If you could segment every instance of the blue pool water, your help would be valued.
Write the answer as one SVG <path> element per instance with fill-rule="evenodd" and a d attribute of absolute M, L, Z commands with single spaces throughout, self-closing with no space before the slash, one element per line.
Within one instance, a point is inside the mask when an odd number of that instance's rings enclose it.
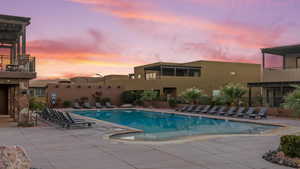
<path fill-rule="evenodd" d="M 157 112 L 139 110 L 131 109 L 117 109 L 113 110 L 100 110 L 78 111 L 74 111 L 73 113 L 84 116 L 118 124 L 121 125 L 142 130 L 145 132 L 139 133 L 135 133 L 119 135 L 114 136 L 122 139 L 141 140 L 168 140 L 186 136 L 216 134 L 257 134 L 262 132 L 266 130 L 273 129 L 277 128 L 279 126 L 265 125 L 251 123 L 239 122 L 224 120 L 193 116 L 173 114 Z"/>

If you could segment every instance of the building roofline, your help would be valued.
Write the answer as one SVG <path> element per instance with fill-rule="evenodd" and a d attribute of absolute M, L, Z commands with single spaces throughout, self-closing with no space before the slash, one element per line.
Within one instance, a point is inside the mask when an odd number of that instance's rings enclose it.
<path fill-rule="evenodd" d="M 4 20 L 3 21 L 7 20 L 8 21 L 12 21 L 23 22 L 23 24 L 29 25 L 30 23 L 31 18 L 30 17 L 26 17 L 18 16 L 8 15 L 0 14 L 0 21 Z"/>
<path fill-rule="evenodd" d="M 271 54 L 280 55 L 291 54 L 300 53 L 300 44 L 295 44 L 291 45 L 279 46 L 267 48 L 261 48 L 261 52 L 263 53 L 267 53 Z"/>

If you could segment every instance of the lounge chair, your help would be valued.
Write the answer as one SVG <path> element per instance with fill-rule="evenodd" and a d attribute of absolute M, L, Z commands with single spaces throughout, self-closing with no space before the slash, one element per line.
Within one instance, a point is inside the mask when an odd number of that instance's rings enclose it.
<path fill-rule="evenodd" d="M 196 113 L 202 110 L 204 106 L 205 105 L 200 105 L 196 106 L 196 108 L 191 112 L 196 112 Z"/>
<path fill-rule="evenodd" d="M 188 112 L 192 112 L 196 107 L 196 105 L 192 105 L 185 111 Z"/>
<path fill-rule="evenodd" d="M 83 108 L 91 109 L 92 108 L 89 102 L 85 102 L 83 105 Z"/>
<path fill-rule="evenodd" d="M 207 113 L 208 112 L 210 107 L 212 106 L 208 105 L 204 107 L 199 113 Z"/>
<path fill-rule="evenodd" d="M 110 102 L 106 102 L 105 105 L 106 108 L 115 108 L 116 106 L 111 104 Z"/>
<path fill-rule="evenodd" d="M 265 118 L 266 119 L 267 118 L 267 114 L 268 108 L 264 107 L 262 108 L 261 108 L 259 112 L 257 114 L 253 114 L 249 115 L 249 118 L 256 118 L 254 119 L 258 118 L 261 119 Z"/>
<path fill-rule="evenodd" d="M 94 122 L 86 121 L 83 119 L 76 119 L 78 120 L 73 119 L 69 113 L 67 112 L 65 112 L 65 115 L 67 116 L 65 116 L 68 121 L 66 121 L 67 123 L 66 122 L 66 127 L 68 128 L 72 126 L 86 126 L 91 127 L 93 123 L 94 124 L 96 123 Z M 62 111 L 61 113 L 64 115 Z"/>
<path fill-rule="evenodd" d="M 256 109 L 254 107 L 250 107 L 247 111 L 242 117 L 246 118 L 250 118 L 250 116 L 252 116 L 255 115 L 253 116 L 257 115 Z"/>
<path fill-rule="evenodd" d="M 245 111 L 245 107 L 239 107 L 237 111 L 236 112 L 232 112 L 225 115 L 228 116 L 232 116 L 236 117 L 237 115 L 241 114 Z"/>
<path fill-rule="evenodd" d="M 222 112 L 228 107 L 224 106 L 221 106 L 219 109 L 215 110 L 211 110 L 207 113 L 212 114 L 219 114 L 217 113 Z"/>
<path fill-rule="evenodd" d="M 96 108 L 102 108 L 104 107 L 100 104 L 102 103 L 96 102 L 95 105 Z"/>
<path fill-rule="evenodd" d="M 78 102 L 75 102 L 73 106 L 74 109 L 81 109 L 81 107 Z"/>
<path fill-rule="evenodd" d="M 219 106 L 214 106 L 206 113 L 208 114 L 212 114 L 216 113 L 219 108 Z"/>
<path fill-rule="evenodd" d="M 182 111 L 180 112 L 185 111 L 186 111 L 186 109 L 191 105 L 186 105 L 180 108 L 175 109 L 175 111 Z"/>
<path fill-rule="evenodd" d="M 251 114 L 255 111 L 255 108 L 252 107 L 248 108 L 249 109 L 245 112 L 243 111 L 239 112 L 233 116 L 238 117 L 246 117 Z"/>
<path fill-rule="evenodd" d="M 238 107 L 230 107 L 227 112 L 223 110 L 224 111 L 220 111 L 216 114 L 223 116 L 225 116 L 227 114 L 232 114 L 233 115 L 237 108 Z"/>

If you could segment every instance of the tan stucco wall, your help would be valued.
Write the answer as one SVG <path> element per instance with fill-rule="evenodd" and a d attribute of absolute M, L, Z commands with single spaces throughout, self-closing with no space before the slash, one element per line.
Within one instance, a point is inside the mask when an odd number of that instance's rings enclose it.
<path fill-rule="evenodd" d="M 163 91 L 163 88 L 168 87 L 177 87 L 177 94 L 179 94 L 184 90 L 188 88 L 195 87 L 203 89 L 209 96 L 212 92 L 212 90 L 217 90 L 221 87 L 230 82 L 237 83 L 241 83 L 246 86 L 247 82 L 255 82 L 260 81 L 260 65 L 256 64 L 235 63 L 221 62 L 216 62 L 200 61 L 198 62 L 194 62 L 183 64 L 181 65 L 192 66 L 201 66 L 202 68 L 200 77 L 184 77 L 164 76 L 160 79 L 152 80 L 144 80 L 143 76 L 144 74 L 143 67 L 139 67 L 135 68 L 135 74 L 142 74 L 142 79 L 122 80 L 112 80 L 105 82 L 108 84 L 118 84 L 124 86 L 124 90 L 149 90 L 153 89 Z M 235 72 L 236 74 L 232 76 L 231 72 Z"/>
<path fill-rule="evenodd" d="M 103 84 L 89 84 L 85 83 L 87 84 L 49 84 L 47 87 L 46 94 L 47 100 L 50 104 L 51 96 L 52 94 L 56 94 L 56 98 L 61 101 L 61 103 L 64 101 L 69 101 L 73 102 L 77 99 L 79 99 L 82 97 L 86 97 L 88 98 L 90 103 L 94 103 L 93 95 L 97 94 L 96 93 L 96 92 L 101 93 L 101 98 L 106 98 L 104 97 L 110 98 L 112 103 L 115 104 L 120 104 L 120 96 L 124 89 L 120 86 L 116 84 L 108 85 L 104 86 Z"/>

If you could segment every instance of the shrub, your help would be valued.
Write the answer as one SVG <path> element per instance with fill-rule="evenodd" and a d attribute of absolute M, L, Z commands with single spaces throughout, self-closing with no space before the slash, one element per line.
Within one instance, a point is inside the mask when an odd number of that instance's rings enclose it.
<path fill-rule="evenodd" d="M 138 99 L 140 98 L 139 93 L 134 91 L 124 91 L 121 95 L 121 99 L 123 103 L 132 104 Z"/>
<path fill-rule="evenodd" d="M 35 97 L 31 97 L 33 98 L 30 98 L 29 103 L 29 108 L 30 110 L 34 110 L 39 111 L 37 110 L 42 110 L 46 107 L 45 103 L 42 102 L 37 100 Z"/>
<path fill-rule="evenodd" d="M 240 84 L 229 83 L 222 88 L 221 89 L 221 97 L 223 98 L 220 100 L 229 105 L 233 105 L 238 106 L 240 105 L 240 102 L 243 96 L 244 95 L 245 95 L 247 91 L 245 87 L 244 87 Z"/>
<path fill-rule="evenodd" d="M 181 93 L 181 97 L 187 102 L 189 103 L 193 103 L 193 104 L 200 100 L 201 97 L 205 96 L 202 90 L 200 89 L 194 88 L 191 88 L 187 89 Z"/>
<path fill-rule="evenodd" d="M 287 136 L 282 136 L 280 139 L 280 148 L 285 154 L 286 155 L 290 157 L 300 157 L 300 136 L 290 135 L 285 135 Z"/>
<path fill-rule="evenodd" d="M 294 112 L 296 116 L 300 116 L 300 86 L 292 86 L 296 88 L 295 90 L 286 96 L 285 95 L 284 100 L 283 107 L 285 108 L 294 110 Z"/>
<path fill-rule="evenodd" d="M 143 92 L 141 98 L 139 98 L 143 101 L 153 101 L 158 98 L 158 92 L 153 90 L 147 90 Z"/>
<path fill-rule="evenodd" d="M 176 98 L 172 98 L 172 97 L 168 99 L 168 103 L 171 108 L 173 108 L 177 106 L 178 102 Z"/>
<path fill-rule="evenodd" d="M 67 100 L 63 102 L 63 107 L 67 108 L 72 106 L 72 105 L 71 101 L 67 101 Z"/>

